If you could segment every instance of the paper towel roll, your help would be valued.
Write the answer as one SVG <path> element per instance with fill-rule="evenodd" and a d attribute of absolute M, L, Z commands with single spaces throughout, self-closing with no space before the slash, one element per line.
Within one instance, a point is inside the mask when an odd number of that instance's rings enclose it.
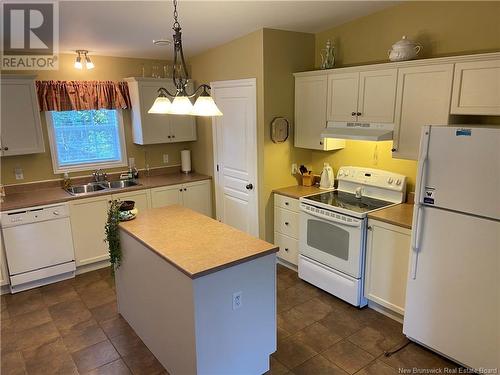
<path fill-rule="evenodd" d="M 191 170 L 191 157 L 190 150 L 182 150 L 181 153 L 181 171 L 185 173 L 189 173 Z"/>

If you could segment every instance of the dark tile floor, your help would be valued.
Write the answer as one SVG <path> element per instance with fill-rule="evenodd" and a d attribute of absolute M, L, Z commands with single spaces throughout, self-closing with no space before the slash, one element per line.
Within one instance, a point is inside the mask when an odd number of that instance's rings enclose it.
<path fill-rule="evenodd" d="M 167 373 L 126 322 L 117 312 L 114 284 L 108 268 L 77 276 L 76 278 L 14 295 L 3 295 L 1 301 L 1 375 L 20 374 L 144 374 L 151 375 Z M 398 374 L 398 368 L 448 368 L 455 367 L 452 363 L 412 343 L 389 359 L 383 356 L 384 351 L 398 345 L 404 338 L 401 332 L 401 325 L 369 309 L 357 309 L 339 300 L 298 279 L 296 273 L 278 265 L 278 351 L 272 355 L 270 374 Z"/>

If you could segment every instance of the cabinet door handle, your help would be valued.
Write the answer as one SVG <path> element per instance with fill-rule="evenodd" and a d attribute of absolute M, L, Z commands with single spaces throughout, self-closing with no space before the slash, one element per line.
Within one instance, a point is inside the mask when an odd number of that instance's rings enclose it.
<path fill-rule="evenodd" d="M 289 222 L 284 222 L 284 223 L 287 227 L 289 224 Z"/>
<path fill-rule="evenodd" d="M 178 190 L 180 191 L 181 192 L 182 192 L 182 188 Z"/>
<path fill-rule="evenodd" d="M 2 150 L 7 151 L 9 148 L 7 146 L 2 148 L 4 149 Z"/>
<path fill-rule="evenodd" d="M 284 202 L 286 203 L 284 204 L 288 206 L 289 204 L 289 202 Z"/>
<path fill-rule="evenodd" d="M 248 184 L 244 187 L 248 190 L 252 190 L 253 188 L 253 184 L 251 183 Z"/>
<path fill-rule="evenodd" d="M 323 145 L 323 141 L 320 141 L 319 144 L 322 145 Z"/>
<path fill-rule="evenodd" d="M 351 114 L 352 116 L 356 116 L 356 112 L 352 112 Z"/>
<path fill-rule="evenodd" d="M 363 114 L 361 112 L 357 112 L 357 116 L 361 116 Z"/>
<path fill-rule="evenodd" d="M 373 230 L 372 226 L 368 226 L 367 228 L 370 232 L 371 231 Z"/>
<path fill-rule="evenodd" d="M 172 135 L 172 138 L 175 138 L 175 135 Z"/>
<path fill-rule="evenodd" d="M 284 249 L 287 253 L 289 250 L 288 248 L 284 248 Z"/>
<path fill-rule="evenodd" d="M 182 189 L 185 191 L 187 191 L 187 188 Z"/>
<path fill-rule="evenodd" d="M 391 152 L 395 152 L 399 150 L 397 148 L 393 148 L 392 147 Z"/>
<path fill-rule="evenodd" d="M 171 137 L 169 134 L 168 136 L 169 140 Z"/>

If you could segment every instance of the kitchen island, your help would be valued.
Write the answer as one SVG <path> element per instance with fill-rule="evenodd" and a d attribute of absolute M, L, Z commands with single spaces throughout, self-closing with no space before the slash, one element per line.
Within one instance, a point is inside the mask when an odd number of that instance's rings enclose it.
<path fill-rule="evenodd" d="M 122 253 L 122 264 L 116 271 L 116 286 L 119 311 L 170 374 L 261 374 L 269 370 L 269 357 L 276 349 L 276 246 L 256 238 L 184 207 L 174 205 L 141 212 L 135 220 L 120 223 L 120 236 Z"/>

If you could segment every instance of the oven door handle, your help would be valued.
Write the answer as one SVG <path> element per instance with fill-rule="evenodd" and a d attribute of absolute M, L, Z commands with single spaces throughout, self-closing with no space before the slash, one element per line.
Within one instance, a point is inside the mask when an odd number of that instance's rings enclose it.
<path fill-rule="evenodd" d="M 327 216 L 310 211 L 308 211 L 302 208 L 302 211 L 309 215 L 316 217 L 332 222 L 347 226 L 356 227 L 360 227 L 361 223 L 361 221 L 357 222 L 348 222 L 341 220 L 333 218 L 334 217 Z"/>

